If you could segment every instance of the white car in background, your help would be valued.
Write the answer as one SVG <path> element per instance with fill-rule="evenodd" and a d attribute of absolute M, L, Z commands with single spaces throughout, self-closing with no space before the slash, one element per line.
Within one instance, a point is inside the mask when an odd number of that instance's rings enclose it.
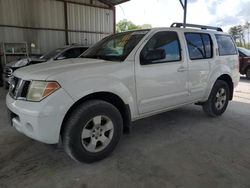
<path fill-rule="evenodd" d="M 60 60 L 79 57 L 82 53 L 88 49 L 89 48 L 85 46 L 75 45 L 68 45 L 63 47 L 52 50 L 46 53 L 38 58 L 27 58 L 16 61 L 6 64 L 6 65 L 3 72 L 4 84 L 5 88 L 7 89 L 9 85 L 9 80 L 15 70 L 31 65 L 47 62 L 57 61 Z"/>

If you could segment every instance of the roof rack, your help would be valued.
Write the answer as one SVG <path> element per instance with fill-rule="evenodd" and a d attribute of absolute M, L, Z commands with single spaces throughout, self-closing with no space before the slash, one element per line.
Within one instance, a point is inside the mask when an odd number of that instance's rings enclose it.
<path fill-rule="evenodd" d="M 187 24 L 182 23 L 178 23 L 176 22 L 172 24 L 171 23 L 171 27 L 180 27 L 178 28 L 183 27 L 189 27 L 198 28 L 202 29 L 207 30 L 207 29 L 214 30 L 218 31 L 223 32 L 222 28 L 218 27 L 207 26 L 203 25 L 190 24 L 186 23 Z"/>

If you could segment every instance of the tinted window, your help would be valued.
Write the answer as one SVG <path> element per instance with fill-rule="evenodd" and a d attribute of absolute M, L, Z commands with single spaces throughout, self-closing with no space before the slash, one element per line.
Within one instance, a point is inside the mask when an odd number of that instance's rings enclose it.
<path fill-rule="evenodd" d="M 202 35 L 203 44 L 204 42 L 205 53 L 205 57 L 207 58 L 211 58 L 212 56 L 212 51 L 213 47 L 212 49 L 212 44 L 210 36 L 207 34 L 202 34 L 201 37 Z"/>
<path fill-rule="evenodd" d="M 65 57 L 65 59 L 71 58 L 75 58 L 80 56 L 81 54 L 81 49 L 79 48 L 74 48 L 70 49 L 64 52 L 61 56 Z"/>
<path fill-rule="evenodd" d="M 158 32 L 150 39 L 143 49 L 141 53 L 141 58 L 145 57 L 148 52 L 151 51 L 159 49 L 161 49 L 165 51 L 165 58 L 160 60 L 154 61 L 152 63 L 170 62 L 177 61 L 181 61 L 180 46 L 177 34 L 176 32 Z"/>
<path fill-rule="evenodd" d="M 212 58 L 212 43 L 211 38 L 208 34 L 196 33 L 186 33 L 185 36 L 187 43 L 189 54 L 191 60 L 201 59 Z"/>
<path fill-rule="evenodd" d="M 80 47 L 81 54 L 87 50 L 89 48 L 87 47 L 82 47 L 81 49 Z"/>
<path fill-rule="evenodd" d="M 219 54 L 220 56 L 227 55 L 233 55 L 237 54 L 237 50 L 233 41 L 231 37 L 232 36 L 226 35 L 217 35 L 219 34 L 215 35 L 217 40 L 219 50 Z"/>
<path fill-rule="evenodd" d="M 55 57 L 56 56 L 64 50 L 66 48 L 60 48 L 50 51 L 39 58 L 39 59 L 48 60 Z"/>

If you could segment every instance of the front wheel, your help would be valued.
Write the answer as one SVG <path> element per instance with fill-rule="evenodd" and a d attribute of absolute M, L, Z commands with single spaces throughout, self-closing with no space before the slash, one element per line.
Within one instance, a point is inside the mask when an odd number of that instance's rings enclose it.
<path fill-rule="evenodd" d="M 111 104 L 104 101 L 98 100 L 92 100 L 84 103 L 74 110 L 66 122 L 62 135 L 62 139 L 65 151 L 74 159 L 80 162 L 85 162 L 89 163 L 97 161 L 102 159 L 109 155 L 114 149 L 118 143 L 121 137 L 123 124 L 122 117 L 120 113 L 116 107 Z"/>
<path fill-rule="evenodd" d="M 205 113 L 209 116 L 214 117 L 222 115 L 225 111 L 228 105 L 229 97 L 229 88 L 228 84 L 224 81 L 220 80 L 217 80 L 213 87 L 209 97 L 207 101 L 203 104 L 203 109 Z"/>

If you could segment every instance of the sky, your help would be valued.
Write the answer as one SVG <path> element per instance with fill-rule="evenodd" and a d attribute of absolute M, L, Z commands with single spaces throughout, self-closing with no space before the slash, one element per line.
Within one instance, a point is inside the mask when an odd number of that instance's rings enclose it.
<path fill-rule="evenodd" d="M 232 26 L 236 25 L 243 24 L 247 21 L 250 21 L 250 0 L 188 0 L 187 23 L 199 24 L 217 26 L 222 27 L 226 32 Z M 146 24 L 150 24 L 154 27 L 166 27 L 170 26 L 174 22 L 183 22 L 183 10 L 180 4 L 179 0 L 130 0 L 130 1 L 117 6 L 116 7 L 117 22 L 123 19 L 129 20 L 138 25 Z"/>

